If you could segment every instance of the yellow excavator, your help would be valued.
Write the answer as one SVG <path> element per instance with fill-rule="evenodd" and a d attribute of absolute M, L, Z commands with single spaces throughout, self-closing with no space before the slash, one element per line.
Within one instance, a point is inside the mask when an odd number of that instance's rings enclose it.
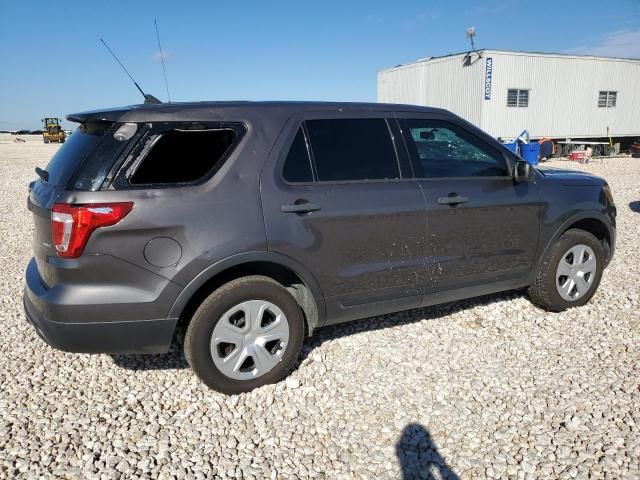
<path fill-rule="evenodd" d="M 44 143 L 64 143 L 66 139 L 66 135 L 62 128 L 59 118 L 51 117 L 46 117 L 42 119 L 43 125 L 43 137 Z"/>

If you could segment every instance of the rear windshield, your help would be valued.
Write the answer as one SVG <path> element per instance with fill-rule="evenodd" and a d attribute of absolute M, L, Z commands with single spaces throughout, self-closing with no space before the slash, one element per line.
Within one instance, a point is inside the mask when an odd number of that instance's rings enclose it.
<path fill-rule="evenodd" d="M 68 190 L 93 191 L 100 189 L 107 175 L 127 146 L 133 142 L 136 136 L 116 139 L 113 134 L 122 124 L 113 122 L 91 121 L 82 124 L 76 129 L 53 157 L 46 169 L 49 174 L 48 183 L 56 187 Z M 135 127 L 138 131 L 142 129 Z"/>
<path fill-rule="evenodd" d="M 49 174 L 48 183 L 56 187 L 64 188 L 68 187 L 70 181 L 77 168 L 83 161 L 93 150 L 110 129 L 113 123 L 108 122 L 88 122 L 80 125 L 66 141 L 52 158 L 46 168 L 46 170 Z"/>

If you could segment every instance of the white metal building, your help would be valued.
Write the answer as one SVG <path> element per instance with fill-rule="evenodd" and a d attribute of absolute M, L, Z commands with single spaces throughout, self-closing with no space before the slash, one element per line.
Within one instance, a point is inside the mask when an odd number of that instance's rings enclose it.
<path fill-rule="evenodd" d="M 611 138 L 640 137 L 640 60 L 559 54 L 532 53 L 497 50 L 482 51 L 427 58 L 378 72 L 377 92 L 378 102 L 415 104 L 446 108 L 461 116 L 494 136 L 506 138 L 515 136 L 526 128 L 533 138 L 578 139 L 605 138 L 609 126 Z"/>

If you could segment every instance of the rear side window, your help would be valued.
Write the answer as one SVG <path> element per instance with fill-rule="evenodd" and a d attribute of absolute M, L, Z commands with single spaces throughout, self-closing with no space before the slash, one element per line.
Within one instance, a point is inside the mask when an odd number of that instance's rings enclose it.
<path fill-rule="evenodd" d="M 212 174 L 220 168 L 224 161 L 225 156 L 236 138 L 236 131 L 224 128 L 207 130 L 183 130 L 175 129 L 166 131 L 153 138 L 151 147 L 138 164 L 128 182 L 135 185 L 146 184 L 159 184 L 192 183 Z"/>
<path fill-rule="evenodd" d="M 509 174 L 504 156 L 498 151 L 471 133 L 451 123 L 439 120 L 417 119 L 409 119 L 401 121 L 404 137 L 414 164 L 415 177 L 425 178 L 466 177 L 508 176 Z"/>
<path fill-rule="evenodd" d="M 107 134 L 111 129 L 113 125 L 111 122 L 87 122 L 80 125 L 75 131 L 58 150 L 47 165 L 46 170 L 49 174 L 47 183 L 60 188 L 68 188 L 72 187 L 70 183 L 75 172 L 103 139 L 107 140 Z M 88 182 L 81 182 L 73 186 L 74 189 L 81 190 L 90 190 L 94 182 L 90 181 Z M 96 172 L 87 172 L 86 176 L 95 178 L 97 176 Z M 123 143 L 113 140 L 113 143 Z M 113 162 L 115 157 L 109 158 Z"/>
<path fill-rule="evenodd" d="M 307 183 L 313 181 L 313 178 L 310 159 L 308 152 L 304 133 L 301 126 L 298 130 L 288 154 L 283 169 L 283 178 L 288 182 L 294 183 L 303 182 Z"/>
<path fill-rule="evenodd" d="M 316 170 L 318 181 L 341 181 L 395 179 L 400 178 L 398 162 L 389 129 L 385 119 L 319 119 L 306 121 L 306 127 L 308 132 L 312 155 Z"/>

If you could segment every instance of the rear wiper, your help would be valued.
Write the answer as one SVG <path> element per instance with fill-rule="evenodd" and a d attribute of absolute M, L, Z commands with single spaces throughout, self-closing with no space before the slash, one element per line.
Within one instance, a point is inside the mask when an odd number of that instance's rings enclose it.
<path fill-rule="evenodd" d="M 38 167 L 36 167 L 35 170 L 36 174 L 45 182 L 48 182 L 49 176 L 49 172 L 48 172 L 45 170 Z"/>

